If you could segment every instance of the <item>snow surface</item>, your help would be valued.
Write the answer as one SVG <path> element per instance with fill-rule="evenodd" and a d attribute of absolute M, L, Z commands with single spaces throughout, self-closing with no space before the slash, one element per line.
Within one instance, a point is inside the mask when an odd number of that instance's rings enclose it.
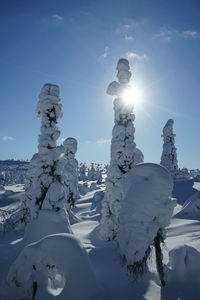
<path fill-rule="evenodd" d="M 200 299 L 200 280 L 199 276 L 200 272 L 199 256 L 200 248 L 199 240 L 200 234 L 200 222 L 196 220 L 183 219 L 173 217 L 170 225 L 167 229 L 164 249 L 164 261 L 166 265 L 166 286 L 162 288 L 159 281 L 155 266 L 155 258 L 153 253 L 148 263 L 149 267 L 149 271 L 140 278 L 131 278 L 126 274 L 126 269 L 122 267 L 120 260 L 120 253 L 116 242 L 112 242 L 106 243 L 99 238 L 99 227 L 101 215 L 101 205 L 93 205 L 93 197 L 101 201 L 101 197 L 93 196 L 97 191 L 91 191 L 77 200 L 76 207 L 71 210 L 78 220 L 71 226 L 74 236 L 78 238 L 89 256 L 91 267 L 102 290 L 102 295 L 99 299 L 110 300 L 140 300 L 144 299 L 149 300 L 196 300 Z M 11 288 L 6 282 L 8 271 L 11 265 L 17 258 L 23 247 L 22 239 L 24 234 L 23 230 L 16 232 L 8 232 L 0 236 L 0 271 L 0 299 L 7 300 L 15 299 L 14 297 L 10 299 L 7 296 L 11 289 L 17 290 L 13 287 Z M 53 293 L 59 292 L 62 287 L 60 279 L 56 289 L 50 285 L 50 288 Z M 63 250 L 62 264 L 66 263 L 67 256 Z M 47 243 L 53 243 L 53 248 L 59 248 L 57 244 L 49 240 Z M 187 258 L 191 263 L 187 274 Z M 59 299 L 55 296 L 47 295 L 53 299 Z M 45 300 L 50 298 L 39 298 L 34 300 Z M 102 185 L 100 192 L 105 190 L 105 186 Z M 43 283 L 44 277 L 38 277 Z M 183 269 L 184 271 L 184 276 L 180 276 Z M 41 245 L 40 241 L 37 245 L 38 249 Z M 199 182 L 194 186 L 199 188 Z M 75 272 L 75 275 L 79 278 L 79 274 Z M 83 278 L 84 283 L 88 278 Z M 78 266 L 74 265 L 76 271 Z M 46 282 L 44 286 L 49 286 Z M 78 289 L 78 284 L 75 288 Z M 63 278 L 58 276 L 57 278 Z"/>

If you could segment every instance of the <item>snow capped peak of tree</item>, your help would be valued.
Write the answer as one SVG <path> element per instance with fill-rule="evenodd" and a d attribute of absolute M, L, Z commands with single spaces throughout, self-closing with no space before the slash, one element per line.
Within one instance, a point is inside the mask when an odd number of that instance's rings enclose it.
<path fill-rule="evenodd" d="M 60 100 L 59 96 L 60 92 L 59 90 L 59 86 L 52 84 L 51 84 L 48 83 L 43 86 L 39 95 L 39 101 L 37 106 L 36 111 L 38 117 L 42 117 L 43 114 L 45 114 L 46 110 L 49 110 L 49 116 L 51 120 L 53 117 L 59 118 L 62 117 L 62 111 L 61 113 L 62 106 L 63 105 L 59 104 Z M 56 115 L 54 116 L 54 112 Z M 50 110 L 53 109 L 53 111 Z"/>
<path fill-rule="evenodd" d="M 173 130 L 174 120 L 173 119 L 169 119 L 165 125 L 163 129 L 163 135 L 161 136 L 165 137 L 167 135 L 171 135 L 175 136 L 174 132 L 173 134 Z"/>
<path fill-rule="evenodd" d="M 63 143 L 64 149 L 65 147 L 65 152 L 72 152 L 70 153 L 75 154 L 77 151 L 77 141 L 75 138 L 71 137 L 68 137 L 70 138 L 65 139 Z"/>

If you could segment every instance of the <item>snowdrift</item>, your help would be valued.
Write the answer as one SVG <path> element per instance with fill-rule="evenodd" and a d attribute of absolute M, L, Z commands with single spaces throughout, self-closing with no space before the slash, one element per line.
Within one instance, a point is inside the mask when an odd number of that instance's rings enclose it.
<path fill-rule="evenodd" d="M 30 291 L 32 291 L 32 296 L 35 292 L 36 298 L 46 300 L 55 298 L 61 300 L 72 299 L 77 300 L 88 299 L 86 300 L 97 299 L 101 289 L 100 288 L 93 273 L 88 256 L 78 239 L 77 239 L 72 234 L 56 234 L 47 236 L 36 242 L 28 245 L 24 248 L 10 269 L 7 278 L 9 284 L 13 287 L 10 291 L 10 299 L 17 295 L 20 299 L 28 297 L 27 299 L 35 299 L 30 297 Z"/>

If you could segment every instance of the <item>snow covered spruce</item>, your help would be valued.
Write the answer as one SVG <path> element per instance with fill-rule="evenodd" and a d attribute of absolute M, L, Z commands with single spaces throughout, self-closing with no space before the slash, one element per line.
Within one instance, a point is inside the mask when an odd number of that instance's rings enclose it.
<path fill-rule="evenodd" d="M 64 165 L 62 173 L 64 184 L 66 185 L 66 189 L 69 189 L 68 198 L 67 196 L 67 201 L 71 207 L 74 207 L 75 203 L 75 201 L 80 197 L 78 189 L 78 163 L 76 159 L 75 158 L 75 154 L 77 151 L 77 140 L 71 137 L 66 139 L 63 143 L 65 151 L 65 153 L 63 159 L 63 165 Z"/>
<path fill-rule="evenodd" d="M 162 136 L 164 141 L 163 146 L 163 150 L 160 164 L 168 169 L 172 176 L 175 176 L 178 171 L 178 166 L 177 155 L 175 145 L 175 141 L 174 137 L 176 136 L 173 132 L 173 126 L 174 122 L 173 119 L 169 119 L 163 129 L 163 133 Z"/>
<path fill-rule="evenodd" d="M 59 159 L 62 152 L 62 149 L 56 145 L 57 140 L 60 136 L 60 132 L 56 125 L 58 118 L 62 117 L 62 111 L 61 113 L 62 106 L 60 103 L 59 92 L 59 88 L 57 85 L 49 84 L 45 84 L 43 87 L 39 96 L 39 100 L 36 111 L 39 118 L 41 118 L 42 124 L 40 131 L 38 149 L 38 153 L 34 155 L 31 161 L 31 167 L 29 173 L 30 180 L 26 192 L 27 200 L 26 202 L 28 206 L 31 218 L 32 219 L 36 218 L 43 209 L 52 209 L 57 212 L 61 209 L 69 205 L 66 201 L 69 193 L 69 189 L 63 182 L 60 169 L 60 161 Z"/>
<path fill-rule="evenodd" d="M 175 203 L 171 198 L 171 195 L 173 187 L 173 181 L 171 175 L 166 169 L 159 165 L 151 163 L 138 164 L 128 173 L 124 176 L 122 184 L 125 196 L 121 204 L 121 208 L 119 218 L 120 224 L 118 241 L 122 260 L 126 265 L 129 273 L 134 276 L 143 272 L 147 265 L 147 259 L 151 251 L 151 245 L 155 247 L 156 262 L 158 273 L 159 273 L 162 285 L 165 285 L 164 273 L 163 269 L 162 256 L 160 244 L 164 241 L 164 234 L 165 228 L 170 222 Z"/>
<path fill-rule="evenodd" d="M 123 96 L 124 91 L 131 87 L 128 85 L 131 75 L 128 59 L 119 59 L 117 66 L 118 75 L 117 73 L 118 82 L 114 81 L 108 86 L 107 93 L 112 96 L 116 96 L 114 101 L 115 123 L 112 133 L 110 166 L 106 182 L 106 193 L 103 201 L 100 234 L 103 240 L 112 240 L 117 238 L 119 228 L 119 223 L 120 203 L 122 198 L 121 179 L 125 173 L 131 170 L 134 165 L 143 161 L 143 156 L 141 151 L 136 148 L 136 144 L 134 142 L 134 131 L 135 131 L 133 123 L 135 117 L 132 113 L 133 109 L 133 103 L 127 104 Z"/>
<path fill-rule="evenodd" d="M 86 173 L 86 164 L 81 163 L 80 165 L 79 172 L 79 180 L 82 181 L 86 181 L 87 178 Z"/>

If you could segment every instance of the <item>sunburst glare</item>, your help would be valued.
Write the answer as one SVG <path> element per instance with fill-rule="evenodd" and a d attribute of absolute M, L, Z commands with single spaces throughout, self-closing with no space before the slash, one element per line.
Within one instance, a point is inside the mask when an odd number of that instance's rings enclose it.
<path fill-rule="evenodd" d="M 133 86 L 135 87 L 127 87 L 122 94 L 122 98 L 123 98 L 125 104 L 128 105 L 132 105 L 136 106 L 142 102 L 143 98 L 143 92 L 141 88 L 139 87 Z"/>

